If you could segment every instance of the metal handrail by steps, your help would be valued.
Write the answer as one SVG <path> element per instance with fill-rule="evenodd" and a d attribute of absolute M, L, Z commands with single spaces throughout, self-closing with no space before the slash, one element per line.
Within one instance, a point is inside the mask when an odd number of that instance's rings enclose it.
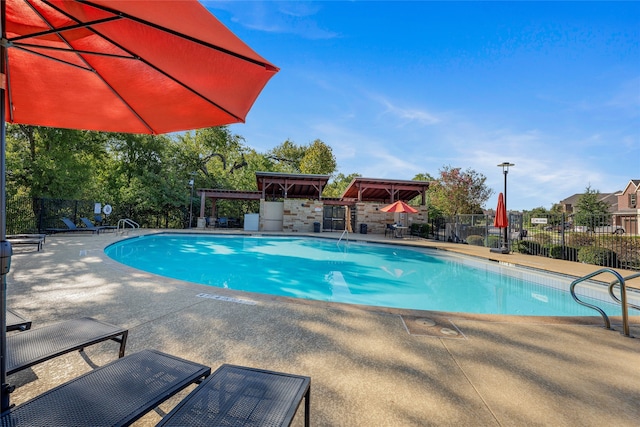
<path fill-rule="evenodd" d="M 128 218 L 124 219 L 120 219 L 117 224 L 117 227 L 116 232 L 124 232 L 126 227 L 128 226 L 132 228 L 132 229 L 136 229 L 140 227 L 139 224 L 132 220 Z M 122 225 L 122 230 L 121 228 Z"/>
<path fill-rule="evenodd" d="M 616 285 L 620 285 L 618 280 L 615 280 L 610 283 L 609 288 L 609 293 L 612 299 L 617 302 L 617 303 L 622 304 L 621 300 L 615 295 L 613 290 Z M 629 276 L 626 276 L 622 279 L 626 282 L 632 279 L 640 277 L 640 273 L 636 273 Z M 637 310 L 640 310 L 640 306 L 633 304 L 628 301 L 627 302 L 627 306 L 633 308 Z"/>
<path fill-rule="evenodd" d="M 346 228 L 341 235 L 339 239 L 336 244 L 336 245 L 340 245 L 339 244 L 345 235 L 347 236 L 346 240 L 348 244 L 348 231 Z"/>
<path fill-rule="evenodd" d="M 570 292 L 575 301 L 582 305 L 596 310 L 602 317 L 605 323 L 605 329 L 612 329 L 610 321 L 606 313 L 600 308 L 592 304 L 583 301 L 578 298 L 575 292 L 576 285 L 603 273 L 609 273 L 616 277 L 614 281 L 610 282 L 609 289 L 609 293 L 613 300 L 617 302 L 621 305 L 622 313 L 622 325 L 623 329 L 622 334 L 630 338 L 628 311 L 628 307 L 631 306 L 637 309 L 637 306 L 627 303 L 627 291 L 625 281 L 636 277 L 640 277 L 640 274 L 634 274 L 630 276 L 623 277 L 616 271 L 610 268 L 603 268 L 573 281 L 570 286 Z M 620 285 L 620 298 L 616 297 L 613 292 L 613 288 L 617 285 Z"/>

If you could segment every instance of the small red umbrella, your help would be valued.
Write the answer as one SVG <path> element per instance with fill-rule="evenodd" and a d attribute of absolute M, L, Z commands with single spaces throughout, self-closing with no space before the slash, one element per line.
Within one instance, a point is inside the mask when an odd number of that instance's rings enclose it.
<path fill-rule="evenodd" d="M 380 211 L 384 212 L 395 213 L 417 213 L 418 211 L 404 202 L 402 201 L 397 201 L 380 209 Z"/>
<path fill-rule="evenodd" d="M 508 221 L 506 209 L 504 201 L 503 193 L 499 193 L 496 214 L 494 221 L 494 227 L 500 228 L 504 228 L 508 227 Z"/>

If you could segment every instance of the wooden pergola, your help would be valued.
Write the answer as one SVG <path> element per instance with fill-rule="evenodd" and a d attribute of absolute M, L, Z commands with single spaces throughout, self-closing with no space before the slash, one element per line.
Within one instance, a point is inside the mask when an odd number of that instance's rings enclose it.
<path fill-rule="evenodd" d="M 206 199 L 212 199 L 212 209 L 211 216 L 215 218 L 216 203 L 217 199 L 236 200 L 286 199 L 288 198 L 311 199 L 320 200 L 322 192 L 330 177 L 329 175 L 298 174 L 294 174 L 270 172 L 256 172 L 256 178 L 258 191 L 248 191 L 221 189 L 198 189 L 197 192 L 201 198 L 200 218 L 205 216 L 205 203 Z"/>
<path fill-rule="evenodd" d="M 394 180 L 357 177 L 353 179 L 341 196 L 342 201 L 366 201 L 386 203 L 392 203 L 399 200 L 409 201 L 421 195 L 421 206 L 426 206 L 426 193 L 429 188 L 430 181 Z"/>
<path fill-rule="evenodd" d="M 322 191 L 327 186 L 330 175 L 296 174 L 269 172 L 255 172 L 258 191 L 248 191 L 221 189 L 198 189 L 197 192 L 201 198 L 200 218 L 205 216 L 205 199 L 211 199 L 213 203 L 211 216 L 216 218 L 216 199 L 238 200 L 285 199 L 292 198 L 322 200 Z M 421 205 L 426 206 L 426 193 L 430 185 L 429 181 L 394 180 L 356 177 L 349 185 L 339 199 L 326 199 L 327 204 L 336 205 L 352 205 L 356 202 L 367 201 L 385 203 L 392 203 L 398 200 L 409 201 L 421 195 Z"/>

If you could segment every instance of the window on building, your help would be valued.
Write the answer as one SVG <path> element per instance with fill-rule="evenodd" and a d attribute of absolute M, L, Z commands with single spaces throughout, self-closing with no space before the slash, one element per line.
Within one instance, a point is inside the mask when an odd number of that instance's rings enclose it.
<path fill-rule="evenodd" d="M 632 208 L 636 208 L 637 206 L 637 193 L 632 193 L 630 194 L 629 195 L 629 207 Z"/>

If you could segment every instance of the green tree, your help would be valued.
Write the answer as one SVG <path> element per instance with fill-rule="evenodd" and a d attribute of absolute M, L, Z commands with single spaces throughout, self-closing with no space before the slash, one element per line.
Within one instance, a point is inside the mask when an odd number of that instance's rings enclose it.
<path fill-rule="evenodd" d="M 444 215 L 471 214 L 482 212 L 482 207 L 494 192 L 485 185 L 486 177 L 472 169 L 468 169 L 464 171 L 459 168 L 453 168 L 450 166 L 444 166 L 440 171 L 440 176 L 429 188 L 430 204 Z"/>
<path fill-rule="evenodd" d="M 412 180 L 417 181 L 433 181 L 437 180 L 428 173 L 421 173 L 416 175 L 412 178 Z"/>
<path fill-rule="evenodd" d="M 330 147 L 317 138 L 315 141 L 305 148 L 304 154 L 299 165 L 300 172 L 306 174 L 321 174 L 330 175 L 334 173 L 337 165 L 335 157 Z"/>
<path fill-rule="evenodd" d="M 360 174 L 354 173 L 346 175 L 339 173 L 328 183 L 323 192 L 323 197 L 333 197 L 337 198 L 341 196 L 353 180 L 354 179 L 361 176 Z"/>
<path fill-rule="evenodd" d="M 103 133 L 24 125 L 8 125 L 7 130 L 7 163 L 8 175 L 7 186 L 8 194 L 23 194 L 33 197 L 66 198 L 84 198 L 94 194 L 98 187 L 96 180 L 102 162 L 106 156 Z"/>
<path fill-rule="evenodd" d="M 609 224 L 611 217 L 608 204 L 600 199 L 600 194 L 598 190 L 591 189 L 590 185 L 585 189 L 585 193 L 579 197 L 575 207 L 574 221 L 576 225 L 587 226 L 592 228 Z"/>
<path fill-rule="evenodd" d="M 537 207 L 532 209 L 528 211 L 525 210 L 523 213 L 523 220 L 525 225 L 528 226 L 531 224 L 531 218 L 549 218 L 551 213 L 547 208 L 540 206 L 542 207 Z M 535 224 L 538 228 L 542 228 L 546 225 L 542 224 Z"/>
<path fill-rule="evenodd" d="M 316 174 L 333 174 L 337 165 L 335 157 L 330 147 L 317 138 L 314 142 L 306 146 L 298 145 L 288 139 L 280 145 L 265 153 L 266 158 L 273 162 L 273 172 Z"/>
<path fill-rule="evenodd" d="M 300 164 L 305 153 L 305 148 L 296 144 L 288 139 L 286 141 L 270 150 L 266 153 L 266 157 L 274 162 L 273 164 L 274 168 L 273 172 L 300 173 Z"/>

